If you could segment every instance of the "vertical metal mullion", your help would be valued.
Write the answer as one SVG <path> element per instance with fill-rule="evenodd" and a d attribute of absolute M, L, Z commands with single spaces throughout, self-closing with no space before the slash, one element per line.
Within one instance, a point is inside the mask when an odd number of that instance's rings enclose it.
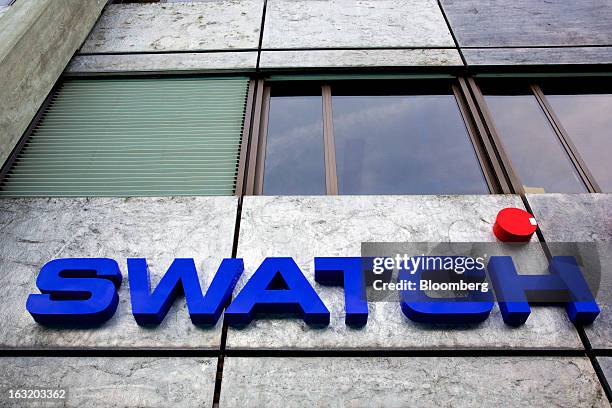
<path fill-rule="evenodd" d="M 531 84 L 530 88 L 547 119 L 552 126 L 555 133 L 575 168 L 578 172 L 582 180 L 589 192 L 593 193 L 602 191 L 589 170 L 586 164 L 573 143 L 570 137 L 562 125 L 540 87 L 535 84 Z"/>
<path fill-rule="evenodd" d="M 324 152 L 325 160 L 325 171 L 326 191 L 327 195 L 338 195 L 338 185 L 336 164 L 335 145 L 333 130 L 332 97 L 330 85 L 322 85 L 323 119 Z"/>
<path fill-rule="evenodd" d="M 244 195 L 245 191 L 244 187 L 246 184 L 246 172 L 249 142 L 251 131 L 251 124 L 253 117 L 253 110 L 255 90 L 255 81 L 250 79 L 248 86 L 243 129 L 240 147 L 239 163 L 238 168 L 235 190 L 235 195 L 240 196 Z"/>
<path fill-rule="evenodd" d="M 512 193 L 512 187 L 508 182 L 506 174 L 503 169 L 503 166 L 499 159 L 495 149 L 488 135 L 486 126 L 482 118 L 476 103 L 470 92 L 470 88 L 465 78 L 459 77 L 458 79 L 460 88 L 461 90 L 477 131 L 475 134 L 479 136 L 479 139 L 490 162 L 492 172 L 494 173 L 496 180 L 499 185 L 500 192 L 505 194 Z"/>
<path fill-rule="evenodd" d="M 483 96 L 478 86 L 475 82 L 473 78 L 467 78 L 467 83 L 476 103 L 477 108 L 482 118 L 492 142 L 492 147 L 495 151 L 498 157 L 509 182 L 509 186 L 512 191 L 508 191 L 508 193 L 524 194 L 524 189 L 522 184 L 519 179 L 518 174 L 514 168 L 510 159 L 506 152 L 503 142 L 495 128 L 491 113 L 489 111 Z"/>
<path fill-rule="evenodd" d="M 263 195 L 264 176 L 266 152 L 269 114 L 270 102 L 270 95 L 271 91 L 270 87 L 265 87 L 263 90 L 261 108 L 261 120 L 259 126 L 259 141 L 256 153 L 257 158 L 255 175 L 256 175 L 254 187 L 254 194 L 259 195 Z"/>
<path fill-rule="evenodd" d="M 470 116 L 469 107 L 466 101 L 467 97 L 461 93 L 460 87 L 452 83 L 452 88 L 455 99 L 461 114 L 478 161 L 481 168 L 490 193 L 498 193 L 502 192 L 501 184 L 498 176 L 490 164 L 491 159 L 487 160 L 487 156 L 477 130 L 474 125 L 473 112 Z"/>
<path fill-rule="evenodd" d="M 264 80 L 258 80 L 255 84 L 255 99 L 253 108 L 252 125 L 250 130 L 251 134 L 249 140 L 248 154 L 245 179 L 246 179 L 246 185 L 244 191 L 244 195 L 252 195 L 256 194 L 255 187 L 257 176 L 256 172 L 258 168 L 257 164 L 259 160 L 258 151 L 260 136 L 260 127 L 262 116 L 262 107 L 264 88 Z"/>

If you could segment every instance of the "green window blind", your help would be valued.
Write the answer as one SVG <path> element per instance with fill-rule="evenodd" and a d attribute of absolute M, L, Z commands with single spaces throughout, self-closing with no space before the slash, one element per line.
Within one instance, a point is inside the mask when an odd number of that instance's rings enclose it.
<path fill-rule="evenodd" d="M 42 118 L 18 155 L 0 189 L 1 196 L 43 196 L 47 197 L 88 196 L 232 195 L 235 189 L 246 101 L 248 79 L 241 77 L 224 78 L 166 78 L 73 80 L 65 81 L 54 95 Z"/>

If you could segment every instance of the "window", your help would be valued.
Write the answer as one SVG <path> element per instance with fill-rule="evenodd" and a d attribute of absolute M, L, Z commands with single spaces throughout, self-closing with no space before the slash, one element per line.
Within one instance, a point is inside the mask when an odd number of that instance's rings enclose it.
<path fill-rule="evenodd" d="M 63 82 L 48 104 L 43 116 L 17 155 L 0 188 L 0 196 L 153 196 L 176 195 L 232 195 L 236 186 L 239 157 L 247 93 L 248 78 L 228 77 L 206 78 L 184 77 L 179 78 L 107 79 L 69 80 Z"/>
<path fill-rule="evenodd" d="M 450 82 L 434 80 L 416 81 L 340 81 L 311 86 L 310 94 L 306 94 L 293 84 L 272 84 L 270 90 L 268 122 L 265 134 L 265 160 L 261 193 L 270 195 L 281 194 L 324 194 L 334 190 L 342 194 L 486 194 L 490 191 L 473 144 L 469 128 L 464 121 L 457 97 Z M 327 110 L 329 123 L 324 123 Z"/>
<path fill-rule="evenodd" d="M 273 95 L 270 100 L 264 171 L 263 194 L 270 195 L 293 194 L 321 195 L 326 193 L 324 165 L 324 150 L 322 110 L 322 96 L 279 96 Z"/>
<path fill-rule="evenodd" d="M 586 80 L 575 78 L 545 79 L 528 81 L 518 80 L 482 79 L 479 83 L 495 128 L 501 140 L 502 149 L 509 157 L 512 167 L 519 178 L 525 193 L 578 193 L 603 191 L 612 192 L 612 168 L 607 157 L 612 149 L 612 140 L 609 129 L 612 125 L 612 92 L 605 92 L 609 88 L 609 80 Z"/>
<path fill-rule="evenodd" d="M 487 95 L 486 100 L 498 130 L 503 140 L 503 144 L 522 182 L 526 192 L 552 192 L 569 193 L 586 192 L 586 188 L 579 178 L 577 172 L 556 136 L 552 127 L 545 117 L 533 95 Z"/>
<path fill-rule="evenodd" d="M 333 119 L 339 194 L 444 194 L 451 193 L 468 194 L 489 193 L 454 96 L 450 94 L 434 95 L 372 95 L 368 96 L 344 95 L 333 96 Z"/>
<path fill-rule="evenodd" d="M 591 172 L 595 180 L 603 192 L 612 193 L 612 167 L 610 163 L 610 154 L 612 150 L 612 93 L 589 93 L 587 94 L 554 94 L 546 96 L 558 118 Z"/>
<path fill-rule="evenodd" d="M 612 78 L 499 78 L 499 74 L 455 78 L 442 75 L 387 75 L 361 75 L 277 76 L 257 84 L 245 77 L 192 77 L 70 79 L 62 81 L 40 113 L 40 117 L 1 170 L 0 196 L 111 196 L 220 195 L 243 194 L 290 195 L 447 194 L 612 192 L 612 170 L 608 156 L 612 148 Z M 248 103 L 248 127 L 243 126 Z M 243 132 L 253 136 L 243 140 Z"/>

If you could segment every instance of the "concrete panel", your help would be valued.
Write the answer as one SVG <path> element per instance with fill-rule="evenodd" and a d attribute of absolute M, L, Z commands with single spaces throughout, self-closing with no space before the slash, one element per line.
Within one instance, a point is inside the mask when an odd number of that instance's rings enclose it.
<path fill-rule="evenodd" d="M 516 328 L 505 325 L 496 306 L 488 320 L 476 326 L 436 327 L 414 323 L 403 315 L 398 302 L 371 302 L 369 322 L 364 328 L 351 328 L 344 323 L 344 297 L 342 289 L 314 283 L 313 260 L 314 256 L 360 256 L 360 242 L 460 242 L 471 241 L 494 242 L 492 224 L 498 211 L 505 207 L 523 207 L 519 196 L 483 195 L 479 196 L 402 196 L 244 197 L 238 249 L 238 256 L 245 258 L 245 273 L 238 284 L 236 293 L 266 256 L 292 256 L 331 312 L 331 322 L 328 328 L 311 328 L 298 319 L 258 319 L 245 328 L 229 328 L 226 345 L 230 349 L 507 349 L 581 349 L 582 345 L 574 328 L 561 308 L 536 307 L 524 327 Z M 538 274 L 546 270 L 547 262 L 539 245 L 526 250 L 514 248 L 511 253 L 521 273 Z"/>
<path fill-rule="evenodd" d="M 362 406 L 377 407 L 430 407 L 451 406 L 524 407 L 552 406 L 573 407 L 609 407 L 608 402 L 588 358 L 542 357 L 479 357 L 343 358 L 339 357 L 267 358 L 240 358 L 228 357 L 225 361 L 220 407 L 290 407 L 313 406 L 346 407 Z"/>
<path fill-rule="evenodd" d="M 17 143 L 74 53 L 86 37 L 107 1 L 105 0 L 19 0 L 6 10 L 0 21 L 0 100 L 2 104 L 0 111 L 0 166 L 4 163 Z"/>
<path fill-rule="evenodd" d="M 593 348 L 612 349 L 612 194 L 531 194 L 527 197 L 534 214 L 539 224 L 546 241 L 569 242 L 596 242 L 602 273 L 601 283 L 596 299 L 602 311 L 594 323 L 586 328 L 586 332 Z"/>
<path fill-rule="evenodd" d="M 62 357 L 2 357 L 0 361 L 0 387 L 3 391 L 1 406 L 12 406 L 45 407 L 56 406 L 80 408 L 93 407 L 202 407 L 212 406 L 217 362 L 217 358 L 203 358 L 113 357 L 109 358 L 93 357 L 66 358 Z M 65 400 L 7 400 L 7 389 L 29 389 L 67 389 Z"/>
<path fill-rule="evenodd" d="M 221 1 L 173 3 L 117 4 L 108 6 L 80 51 L 84 53 L 149 52 L 158 51 L 187 51 L 221 49 L 254 49 L 258 47 L 263 9 L 263 0 L 219 0 Z"/>
<path fill-rule="evenodd" d="M 261 53 L 260 68 L 332 68 L 355 67 L 369 67 L 373 66 L 382 67 L 427 66 L 462 66 L 463 64 L 457 50 L 453 49 L 411 49 L 407 50 L 321 50 L 299 51 L 265 51 Z"/>
<path fill-rule="evenodd" d="M 74 57 L 65 72 L 72 74 L 89 73 L 128 73 L 132 72 L 189 71 L 199 72 L 204 71 L 229 70 L 255 70 L 257 62 L 257 52 L 224 52 L 202 53 L 152 54 L 91 55 L 82 55 Z"/>
<path fill-rule="evenodd" d="M 153 329 L 138 327 L 131 313 L 126 261 L 130 257 L 146 257 L 150 270 L 152 287 L 156 286 L 174 258 L 181 257 L 195 258 L 203 288 L 207 288 L 222 259 L 231 255 L 237 205 L 236 197 L 169 197 L 165 198 L 25 199 L 0 199 L 0 296 L 5 304 L 0 311 L 0 349 L 90 348 L 101 349 L 121 349 L 158 348 L 165 349 L 196 348 L 202 350 L 217 350 L 220 344 L 221 320 L 214 328 L 199 328 L 191 324 L 184 299 L 177 300 L 160 326 Z M 65 257 L 107 257 L 117 260 L 123 275 L 123 283 L 119 292 L 120 304 L 114 317 L 98 329 L 50 329 L 37 325 L 24 307 L 29 293 L 39 293 L 35 284 L 38 271 L 49 260 Z"/>
<path fill-rule="evenodd" d="M 309 0 L 305 1 L 287 0 L 269 0 L 267 4 L 265 25 L 263 37 L 263 48 L 329 48 L 350 47 L 354 48 L 375 47 L 429 47 L 433 46 L 454 47 L 454 43 L 436 0 L 417 0 L 409 1 L 387 0 Z"/>
<path fill-rule="evenodd" d="M 574 1 L 524 0 L 441 0 L 441 3 L 460 46 L 491 47 L 511 46 L 584 45 L 612 45 L 612 0 Z"/>
<path fill-rule="evenodd" d="M 468 65 L 551 65 L 574 64 L 608 64 L 612 63 L 612 47 L 565 47 L 561 48 L 497 48 L 461 49 Z"/>

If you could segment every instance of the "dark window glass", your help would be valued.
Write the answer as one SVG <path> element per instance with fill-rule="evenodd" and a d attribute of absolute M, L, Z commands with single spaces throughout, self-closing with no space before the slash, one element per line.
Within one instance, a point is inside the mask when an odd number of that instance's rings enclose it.
<path fill-rule="evenodd" d="M 333 96 L 333 117 L 339 194 L 476 194 L 489 192 L 455 99 L 453 95 L 392 95 L 388 96 Z"/>
<path fill-rule="evenodd" d="M 263 192 L 267 195 L 314 195 L 326 193 L 325 180 L 322 102 L 322 96 L 273 96 L 270 101 L 270 108 L 265 158 Z"/>
<path fill-rule="evenodd" d="M 587 95 L 551 95 L 547 97 L 555 112 L 601 189 L 605 192 L 612 192 L 612 168 L 610 155 L 612 151 L 612 94 L 589 94 Z"/>
<path fill-rule="evenodd" d="M 571 193 L 586 192 L 587 190 L 550 124 L 533 95 L 488 95 L 486 100 L 494 119 L 495 125 L 502 137 L 504 146 L 527 192 L 546 192 Z"/>

